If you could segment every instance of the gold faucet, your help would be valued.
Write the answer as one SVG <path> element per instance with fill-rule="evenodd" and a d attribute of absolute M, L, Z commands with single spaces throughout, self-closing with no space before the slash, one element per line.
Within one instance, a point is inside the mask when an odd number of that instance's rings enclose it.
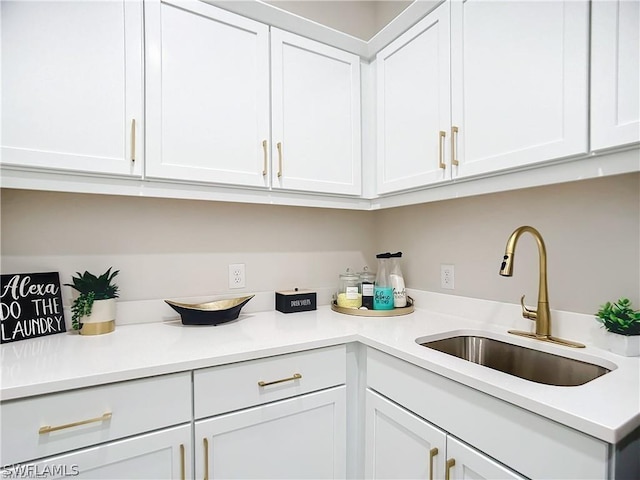
<path fill-rule="evenodd" d="M 535 333 L 512 330 L 508 333 L 577 348 L 583 348 L 583 344 L 570 341 L 551 336 L 551 318 L 548 300 L 547 273 L 547 261 L 546 248 L 541 235 L 536 229 L 530 226 L 520 226 L 509 236 L 499 274 L 503 276 L 511 277 L 513 273 L 513 262 L 514 254 L 517 242 L 521 235 L 526 232 L 530 233 L 535 239 L 537 243 L 539 256 L 539 283 L 537 309 L 533 309 L 527 308 L 524 303 L 524 294 L 520 299 L 523 317 L 530 319 L 536 322 Z"/>

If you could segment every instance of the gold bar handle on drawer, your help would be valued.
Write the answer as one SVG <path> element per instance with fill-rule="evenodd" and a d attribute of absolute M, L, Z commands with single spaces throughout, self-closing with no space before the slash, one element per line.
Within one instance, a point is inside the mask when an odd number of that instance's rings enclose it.
<path fill-rule="evenodd" d="M 434 457 L 439 454 L 438 453 L 438 448 L 432 448 L 429 453 L 429 480 L 433 480 L 434 461 Z"/>
<path fill-rule="evenodd" d="M 186 473 L 185 454 L 185 448 L 184 444 L 180 444 L 180 470 L 181 480 L 186 480 Z"/>
<path fill-rule="evenodd" d="M 204 480 L 208 480 L 209 466 L 209 447 L 208 440 L 205 436 L 205 438 L 203 438 L 204 454 Z"/>
<path fill-rule="evenodd" d="M 282 143 L 278 142 L 276 146 L 278 151 L 278 163 L 279 161 L 278 175 L 277 173 L 278 178 L 282 177 L 282 168 L 283 160 L 282 147 Z"/>
<path fill-rule="evenodd" d="M 267 153 L 267 140 L 263 140 L 262 144 L 263 150 L 263 168 L 262 175 L 265 176 L 267 175 L 268 151 Z"/>
<path fill-rule="evenodd" d="M 99 417 L 58 426 L 50 427 L 52 426 L 44 426 L 39 429 L 39 434 L 44 434 L 52 432 L 75 427 L 87 424 L 107 421 L 111 419 L 113 413 L 108 412 Z"/>
<path fill-rule="evenodd" d="M 451 469 L 454 465 L 455 467 L 455 459 L 451 458 L 452 459 L 448 459 L 446 463 L 445 480 L 450 480 L 451 476 Z"/>
<path fill-rule="evenodd" d="M 136 146 L 136 120 L 132 118 L 131 131 L 131 162 L 135 162 Z"/>
<path fill-rule="evenodd" d="M 446 164 L 444 162 L 444 151 L 443 146 L 444 140 L 446 137 L 446 132 L 444 131 L 440 131 L 439 133 L 438 152 L 439 168 L 444 169 L 446 168 Z"/>
<path fill-rule="evenodd" d="M 296 373 L 291 377 L 268 382 L 260 381 L 258 382 L 258 386 L 263 387 L 267 386 L 286 382 L 290 381 L 294 381 L 302 378 L 302 374 Z"/>
<path fill-rule="evenodd" d="M 459 164 L 456 153 L 456 146 L 459 129 L 457 126 L 452 126 L 451 139 L 451 164 L 454 166 L 458 166 Z"/>

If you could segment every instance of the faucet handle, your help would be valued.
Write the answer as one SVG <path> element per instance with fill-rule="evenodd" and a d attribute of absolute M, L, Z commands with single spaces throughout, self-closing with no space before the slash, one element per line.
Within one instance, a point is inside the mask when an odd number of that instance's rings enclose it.
<path fill-rule="evenodd" d="M 525 295 L 522 295 L 520 301 L 522 309 L 522 316 L 529 319 L 534 320 L 538 319 L 537 318 L 537 310 L 527 308 L 524 303 Z"/>

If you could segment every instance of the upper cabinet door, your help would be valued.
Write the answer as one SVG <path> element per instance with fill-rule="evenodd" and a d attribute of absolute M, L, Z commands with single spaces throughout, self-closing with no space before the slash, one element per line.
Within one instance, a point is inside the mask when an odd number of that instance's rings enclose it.
<path fill-rule="evenodd" d="M 202 2 L 186 1 L 156 1 L 145 3 L 147 95 L 147 153 L 146 174 L 150 177 L 264 187 L 268 185 L 267 142 L 269 133 L 269 42 L 267 26 L 225 11 Z"/>
<path fill-rule="evenodd" d="M 476 175 L 584 153 L 588 151 L 588 52 L 589 6 L 587 1 L 511 1 L 453 0 L 452 5 L 452 124 L 460 129 L 454 141 L 454 160 L 459 160 L 459 167 L 452 173 L 458 177 Z"/>
<path fill-rule="evenodd" d="M 29 167 L 127 175 L 141 175 L 143 161 L 142 24 L 142 1 L 75 1 L 63 2 L 7 0 L 0 2 L 2 59 L 2 99 L 1 160 L 3 164 Z"/>
<path fill-rule="evenodd" d="M 640 141 L 640 2 L 624 0 L 594 1 L 592 5 L 591 76 L 591 149 L 595 150 L 633 143 Z"/>
<path fill-rule="evenodd" d="M 449 157 L 450 97 L 449 54 L 450 44 L 449 3 L 445 3 L 379 53 L 376 58 L 377 80 L 377 193 L 384 193 L 421 186 L 451 179 L 450 167 L 445 160 Z"/>
<path fill-rule="evenodd" d="M 358 56 L 273 28 L 271 34 L 272 90 L 272 188 L 351 195 L 361 195 L 361 148 L 360 61 Z"/>

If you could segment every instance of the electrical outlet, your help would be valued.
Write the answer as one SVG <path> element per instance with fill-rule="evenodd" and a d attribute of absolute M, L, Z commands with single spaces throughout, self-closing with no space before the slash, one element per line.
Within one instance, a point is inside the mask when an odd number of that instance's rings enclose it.
<path fill-rule="evenodd" d="M 454 290 L 454 265 L 449 265 L 441 264 L 441 288 L 445 289 L 449 289 Z"/>
<path fill-rule="evenodd" d="M 245 264 L 230 264 L 228 272 L 229 272 L 229 288 L 232 289 L 245 288 Z"/>

